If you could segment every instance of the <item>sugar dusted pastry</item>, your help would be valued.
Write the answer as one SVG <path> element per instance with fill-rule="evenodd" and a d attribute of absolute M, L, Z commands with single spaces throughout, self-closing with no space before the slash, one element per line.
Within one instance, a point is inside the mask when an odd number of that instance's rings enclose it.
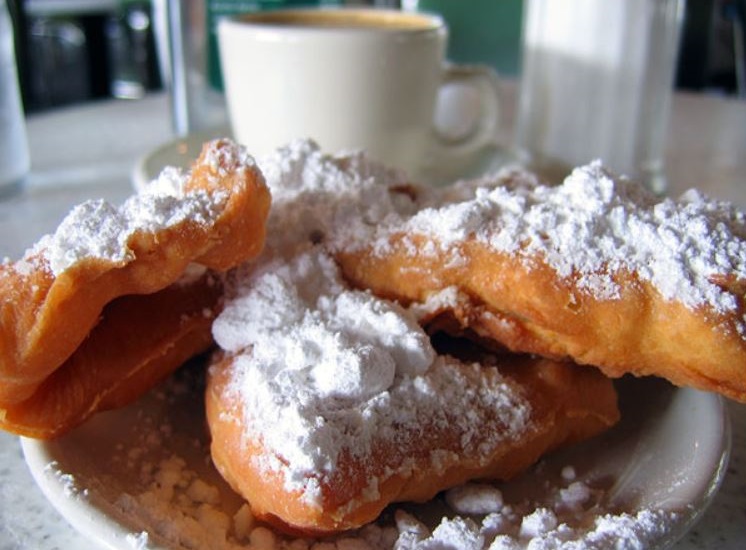
<path fill-rule="evenodd" d="M 191 358 L 208 350 L 213 345 L 211 326 L 221 304 L 222 286 L 220 279 L 212 272 L 204 270 L 200 273 L 186 276 L 162 290 L 148 295 L 130 295 L 117 298 L 104 307 L 100 320 L 73 354 L 39 384 L 27 399 L 3 405 L 0 414 L 0 428 L 16 434 L 39 439 L 49 439 L 62 435 L 91 417 L 95 412 L 121 407 L 135 400 Z"/>
<path fill-rule="evenodd" d="M 342 248 L 338 255 L 346 275 L 358 285 L 427 310 L 434 319 L 442 314 L 457 320 L 459 328 L 496 340 L 509 349 L 595 365 L 612 377 L 628 374 L 661 376 L 676 384 L 716 392 L 746 402 L 746 325 L 744 321 L 744 293 L 746 281 L 746 226 L 743 213 L 725 204 L 710 201 L 692 190 L 679 200 L 656 201 L 631 183 L 614 179 L 597 164 L 576 169 L 559 187 L 542 185 L 526 174 L 514 173 L 463 188 L 464 199 L 423 210 L 408 220 L 377 228 L 372 244 Z M 447 304 L 441 301 L 444 291 L 451 296 Z"/>
<path fill-rule="evenodd" d="M 488 365 L 437 354 L 413 314 L 368 292 L 350 289 L 342 279 L 334 260 L 319 246 L 264 260 L 261 264 L 232 274 L 225 307 L 212 328 L 221 350 L 209 368 L 206 409 L 212 440 L 210 456 L 223 477 L 250 502 L 253 514 L 289 532 L 312 534 L 330 533 L 355 528 L 375 519 L 390 502 L 427 500 L 443 489 L 477 478 L 506 479 L 529 467 L 546 451 L 597 434 L 617 421 L 616 395 L 610 381 L 594 370 L 537 358 L 506 356 Z"/>
<path fill-rule="evenodd" d="M 634 183 L 610 176 L 599 163 L 578 168 L 559 186 L 546 185 L 530 174 L 515 170 L 437 190 L 409 186 L 403 178 L 371 168 L 360 156 L 326 157 L 308 143 L 298 143 L 286 155 L 292 162 L 279 158 L 265 168 L 278 208 L 293 197 L 303 196 L 301 208 L 288 214 L 335 255 L 345 276 L 357 286 L 416 309 L 424 319 L 456 332 L 491 339 L 514 351 L 529 352 L 597 366 L 609 375 L 658 375 L 678 384 L 720 393 L 746 402 L 746 327 L 744 303 L 746 288 L 746 222 L 743 212 L 690 191 L 677 200 L 653 198 Z"/>
<path fill-rule="evenodd" d="M 182 279 L 190 265 L 198 264 L 197 270 L 224 271 L 260 253 L 264 242 L 264 230 L 271 197 L 253 160 L 242 148 L 224 139 L 207 143 L 190 171 L 185 174 L 170 170 L 118 207 L 102 201 L 89 201 L 74 208 L 53 234 L 43 238 L 19 261 L 0 264 L 0 419 L 9 415 L 8 409 L 21 410 L 45 381 L 67 362 L 92 333 L 111 302 L 123 296 L 157 293 Z M 167 368 L 162 363 L 157 377 L 148 369 L 125 368 L 128 381 L 138 388 L 145 379 L 155 381 L 180 364 L 175 353 Z M 71 387 L 88 389 L 82 400 L 95 408 L 101 400 L 96 382 L 70 380 Z M 206 317 L 211 316 L 216 297 L 212 290 L 203 298 Z M 169 325 L 173 330 L 165 339 L 183 337 L 184 326 L 179 326 L 178 319 Z M 117 321 L 121 327 L 120 338 L 127 338 L 128 330 L 126 317 Z M 208 325 L 201 328 L 203 336 L 194 341 L 210 341 Z M 99 363 L 94 371 L 86 371 L 85 377 L 106 369 Z M 191 318 L 192 313 L 188 306 L 183 306 L 186 317 Z M 85 342 L 89 349 L 96 349 L 96 343 Z M 96 356 L 83 361 L 95 365 Z M 118 393 L 124 395 L 127 389 L 119 386 Z M 160 350 L 169 348 L 162 342 Z"/>

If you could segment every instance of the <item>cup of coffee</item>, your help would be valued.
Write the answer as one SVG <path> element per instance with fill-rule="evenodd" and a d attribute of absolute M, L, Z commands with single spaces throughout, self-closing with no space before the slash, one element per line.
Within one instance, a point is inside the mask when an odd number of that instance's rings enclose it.
<path fill-rule="evenodd" d="M 499 119 L 498 86 L 495 73 L 486 67 L 450 66 L 444 63 L 447 29 L 442 19 L 435 15 L 389 10 L 350 8 L 327 8 L 267 11 L 225 19 L 218 26 L 219 46 L 230 121 L 235 139 L 245 145 L 254 156 L 261 156 L 297 138 L 312 138 L 327 152 L 362 148 L 373 158 L 414 174 L 422 173 L 435 160 L 465 157 L 494 140 Z M 472 87 L 479 99 L 480 113 L 470 128 L 459 128 L 458 132 L 436 131 L 438 90 L 453 83 Z"/>

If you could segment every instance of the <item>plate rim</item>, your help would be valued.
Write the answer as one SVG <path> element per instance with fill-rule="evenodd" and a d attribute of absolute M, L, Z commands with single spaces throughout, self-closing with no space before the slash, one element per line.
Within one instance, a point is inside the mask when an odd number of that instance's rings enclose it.
<path fill-rule="evenodd" d="M 25 461 L 37 485 L 50 503 L 73 527 L 85 537 L 113 550 L 131 549 L 137 537 L 144 530 L 138 530 L 122 511 L 117 510 L 115 504 L 96 491 L 79 496 L 79 488 L 71 488 L 70 484 L 75 482 L 75 472 L 58 471 L 50 465 L 59 465 L 56 448 L 64 439 L 42 440 L 20 437 L 21 445 Z M 706 493 L 701 495 L 695 507 L 690 504 L 686 506 L 691 512 L 684 520 L 677 522 L 674 531 L 661 537 L 656 544 L 658 548 L 668 548 L 684 537 L 708 509 L 723 483 L 732 447 L 732 424 L 725 400 L 721 395 L 689 388 L 672 387 L 672 395 L 690 391 L 699 405 L 711 407 L 715 413 L 712 417 L 712 423 L 700 429 L 718 430 L 721 435 L 718 439 L 720 443 L 717 449 L 710 449 L 719 457 L 707 477 L 710 481 Z M 148 532 L 147 548 L 169 550 L 182 547 L 169 541 L 161 540 L 157 534 Z M 110 410 L 108 414 L 118 414 L 127 409 Z M 65 474 L 71 475 L 72 479 L 65 478 Z"/>

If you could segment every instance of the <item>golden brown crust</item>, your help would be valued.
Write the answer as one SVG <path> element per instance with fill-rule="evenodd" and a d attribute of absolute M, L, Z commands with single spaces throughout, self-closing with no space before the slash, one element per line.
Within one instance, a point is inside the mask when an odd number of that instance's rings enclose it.
<path fill-rule="evenodd" d="M 406 304 L 426 302 L 433 295 L 450 287 L 458 290 L 462 303 L 448 308 L 458 321 L 461 329 L 469 329 L 482 337 L 495 340 L 512 351 L 534 353 L 553 358 L 568 358 L 579 363 L 597 366 L 609 376 L 618 377 L 626 373 L 661 376 L 678 385 L 718 392 L 737 400 L 746 401 L 746 343 L 738 328 L 743 312 L 744 296 L 736 296 L 741 305 L 738 311 L 726 314 L 709 311 L 703 307 L 693 310 L 675 301 L 664 299 L 652 286 L 632 273 L 620 271 L 613 275 L 622 293 L 616 299 L 599 299 L 579 289 L 570 278 L 561 278 L 537 257 L 530 266 L 518 256 L 496 251 L 474 239 L 468 239 L 459 245 L 459 256 L 465 261 L 450 266 L 438 255 L 412 254 L 411 242 L 419 240 L 416 235 L 407 235 L 408 245 L 401 244 L 402 236 L 394 235 L 385 255 L 367 249 L 354 252 L 340 252 L 336 256 L 345 275 L 354 285 Z"/>
<path fill-rule="evenodd" d="M 22 436 L 45 439 L 53 438 L 67 432 L 97 412 L 126 405 L 154 386 L 190 358 L 209 349 L 212 344 L 211 325 L 219 305 L 222 287 L 216 278 L 209 273 L 189 283 L 175 284 L 151 295 L 133 295 L 120 297 L 104 307 L 100 321 L 70 358 L 45 379 L 27 399 L 0 407 L 0 428 Z"/>
<path fill-rule="evenodd" d="M 217 209 L 209 223 L 188 217 L 155 230 L 146 227 L 136 230 L 127 240 L 128 257 L 120 262 L 86 256 L 55 275 L 41 245 L 35 253 L 17 262 L 0 265 L 0 407 L 6 409 L 6 420 L 11 409 L 32 403 L 32 398 L 43 383 L 74 354 L 98 323 L 106 305 L 121 296 L 155 294 L 177 281 L 192 263 L 217 271 L 224 271 L 259 254 L 263 248 L 266 222 L 270 204 L 270 195 L 258 167 L 228 140 L 219 140 L 205 145 L 184 185 L 184 195 L 203 194 L 214 196 Z M 175 331 L 173 339 L 182 338 L 181 327 L 170 325 Z M 57 427 L 48 426 L 49 433 L 58 433 Z M 190 342 L 187 347 L 203 349 L 204 345 L 194 346 Z M 147 299 L 143 299 L 143 307 L 147 308 Z"/>
<path fill-rule="evenodd" d="M 297 491 L 285 490 L 282 475 L 261 466 L 263 459 L 272 454 L 252 430 L 251 419 L 245 417 L 242 406 L 229 390 L 232 357 L 223 358 L 211 366 L 206 397 L 206 411 L 212 437 L 212 458 L 219 471 L 235 490 L 247 498 L 255 515 L 290 533 L 316 535 L 352 529 L 374 520 L 389 503 L 403 501 L 426 501 L 440 491 L 472 479 L 507 479 L 526 469 L 545 453 L 560 446 L 591 437 L 613 425 L 619 418 L 613 384 L 597 371 L 547 360 L 506 355 L 498 367 L 452 366 L 491 391 L 507 391 L 499 384 L 506 383 L 531 405 L 530 427 L 495 449 L 488 457 L 468 456 L 464 454 L 460 419 L 431 425 L 402 425 L 396 441 L 379 434 L 373 444 L 371 455 L 364 457 L 343 454 L 334 473 L 321 483 L 322 496 L 319 502 L 310 502 Z M 490 413 L 475 405 L 472 413 L 484 423 L 484 443 L 489 444 Z M 438 460 L 433 460 L 432 452 L 437 452 Z M 377 480 L 372 491 L 371 479 Z"/>

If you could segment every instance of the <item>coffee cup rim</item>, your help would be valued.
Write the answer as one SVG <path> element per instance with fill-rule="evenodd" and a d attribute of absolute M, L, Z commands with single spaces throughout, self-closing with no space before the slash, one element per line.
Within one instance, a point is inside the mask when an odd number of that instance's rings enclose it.
<path fill-rule="evenodd" d="M 266 29 L 270 30 L 291 29 L 295 32 L 327 32 L 331 30 L 338 32 L 400 33 L 411 34 L 426 33 L 442 31 L 446 28 L 445 22 L 441 16 L 435 13 L 423 12 L 411 12 L 386 8 L 365 8 L 350 6 L 321 6 L 317 7 L 283 8 L 246 13 L 228 17 L 222 20 L 219 24 L 258 29 Z M 423 25 L 411 24 L 395 24 L 391 26 L 327 24 L 289 25 L 281 20 L 301 16 L 312 19 L 347 18 L 354 16 L 367 18 L 373 16 L 389 21 L 397 20 L 414 22 L 421 21 Z"/>

